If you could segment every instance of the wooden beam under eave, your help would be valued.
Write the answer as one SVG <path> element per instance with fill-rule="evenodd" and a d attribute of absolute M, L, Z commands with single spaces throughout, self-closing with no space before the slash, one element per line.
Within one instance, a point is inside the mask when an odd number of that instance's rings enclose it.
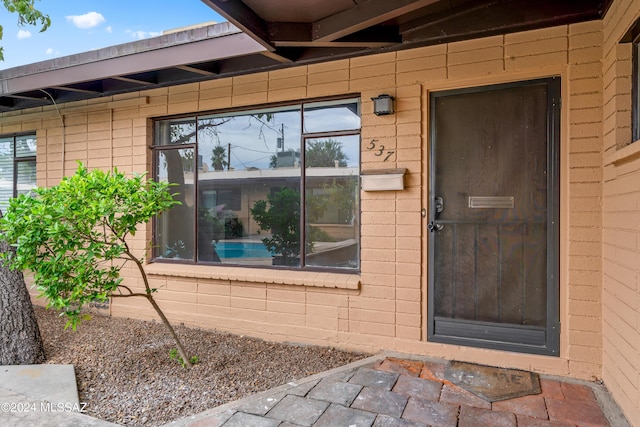
<path fill-rule="evenodd" d="M 0 97 L 0 110 L 3 111 L 7 111 L 11 109 L 15 106 L 15 100 L 13 99 L 7 99 L 7 97 L 3 96 L 4 97 Z"/>
<path fill-rule="evenodd" d="M 315 22 L 312 26 L 312 39 L 317 42 L 326 41 L 333 41 L 354 33 L 425 7 L 435 3 L 440 0 L 370 0 L 345 11 L 328 17 Z"/>
<path fill-rule="evenodd" d="M 155 81 L 150 81 L 139 79 L 122 76 L 112 76 L 111 79 L 140 85 L 144 85 L 142 86 L 158 83 Z"/>
<path fill-rule="evenodd" d="M 68 107 L 61 106 L 59 109 L 45 109 L 42 111 L 23 113 L 11 116 L 3 117 L 3 124 L 15 123 L 54 117 L 59 117 L 59 115 L 64 115 L 81 112 L 85 113 L 90 112 L 102 111 L 105 109 L 112 109 L 146 105 L 150 103 L 149 96 L 140 97 L 113 101 L 104 100 L 104 102 L 94 103 L 87 105 Z M 3 97 L 0 97 L 0 112 L 5 111 L 9 111 L 11 107 L 2 106 Z M 52 105 L 47 103 L 47 106 Z"/>
<path fill-rule="evenodd" d="M 452 14 L 420 24 L 415 22 L 401 27 L 400 31 L 405 45 L 414 43 L 423 44 L 450 42 L 549 27 L 597 19 L 601 17 L 602 11 L 598 0 L 581 0 L 581 2 L 550 0 L 537 0 L 534 4 L 527 0 L 494 1 L 474 8 L 464 9 Z"/>
<path fill-rule="evenodd" d="M 342 48 L 334 47 L 307 48 L 293 47 L 284 47 L 280 50 L 291 50 L 291 52 L 288 56 L 295 57 L 294 61 L 298 64 L 304 64 L 324 62 L 328 60 L 336 60 L 356 56 L 367 53 L 371 53 L 371 49 L 359 47 L 346 47 Z"/>
<path fill-rule="evenodd" d="M 241 1 L 213 0 L 200 0 L 205 4 L 221 15 L 234 25 L 242 30 L 246 34 L 259 43 L 268 50 L 274 50 L 274 47 L 270 44 L 269 35 L 267 29 L 267 23 L 251 9 Z"/>
<path fill-rule="evenodd" d="M 493 6 L 501 0 L 489 0 L 469 6 L 461 6 L 431 15 L 430 14 L 426 20 L 425 18 L 419 19 L 402 24 L 399 28 L 399 33 L 403 35 L 414 30 L 422 30 L 428 27 L 437 26 L 444 22 L 451 21 L 471 14 L 475 14 L 478 10 L 484 9 Z"/>
<path fill-rule="evenodd" d="M 310 36 L 311 24 L 272 23 L 270 26 L 271 42 L 277 47 L 292 47 L 315 48 L 325 47 L 330 48 L 367 48 L 371 49 L 382 48 L 386 48 L 401 43 L 402 40 L 397 25 L 379 25 L 367 28 L 361 31 L 350 34 L 348 36 L 332 41 L 320 41 L 312 40 Z"/>
<path fill-rule="evenodd" d="M 25 100 L 35 100 L 40 101 L 43 99 L 48 99 L 43 93 L 43 97 L 29 96 L 14 94 L 8 94 L 4 96 L 8 97 Z"/>
<path fill-rule="evenodd" d="M 261 53 L 262 56 L 266 57 L 275 61 L 279 63 L 286 64 L 292 63 L 293 61 L 292 59 L 287 57 L 280 54 L 278 50 L 274 50 L 276 51 L 266 51 Z"/>
<path fill-rule="evenodd" d="M 56 90 L 66 92 L 73 92 L 91 94 L 100 94 L 101 92 L 93 90 L 90 90 L 78 88 L 67 86 L 52 86 L 49 88 Z"/>
<path fill-rule="evenodd" d="M 214 76 L 217 74 L 216 73 L 209 71 L 190 66 L 184 65 L 180 65 L 173 67 L 175 68 L 201 75 L 208 76 Z"/>
<path fill-rule="evenodd" d="M 356 41 L 348 42 L 347 41 L 343 42 L 339 41 L 333 42 L 295 42 L 277 42 L 274 44 L 278 47 L 294 47 L 317 48 L 373 48 L 383 48 L 392 46 L 398 43 L 386 42 L 360 42 Z"/>

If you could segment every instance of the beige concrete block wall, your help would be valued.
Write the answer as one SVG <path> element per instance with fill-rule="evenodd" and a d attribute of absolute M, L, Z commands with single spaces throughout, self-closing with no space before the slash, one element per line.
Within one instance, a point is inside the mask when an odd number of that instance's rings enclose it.
<path fill-rule="evenodd" d="M 638 278 L 640 262 L 640 148 L 640 142 L 633 142 L 631 128 L 631 86 L 632 64 L 631 43 L 619 43 L 622 37 L 640 17 L 640 3 L 632 0 L 615 0 L 603 22 L 604 45 L 603 60 L 604 85 L 603 144 L 604 158 L 602 251 L 603 255 L 603 301 L 602 306 L 603 328 L 603 380 L 632 425 L 640 425 L 640 320 L 638 313 L 640 298 Z"/>
<path fill-rule="evenodd" d="M 574 25 L 569 27 L 569 38 L 568 75 L 570 80 L 563 103 L 569 124 L 564 123 L 568 137 L 567 158 L 561 170 L 568 171 L 568 188 L 563 189 L 567 197 L 561 196 L 569 215 L 561 218 L 569 224 L 566 251 L 568 262 L 561 270 L 561 274 L 568 273 L 566 291 L 568 302 L 567 312 L 568 318 L 562 319 L 563 327 L 568 329 L 569 335 L 567 345 L 570 374 L 575 376 L 599 378 L 602 361 L 601 286 L 600 274 L 602 270 L 600 236 L 600 230 L 602 221 L 600 206 L 602 198 L 601 193 L 602 168 L 601 161 L 602 131 L 601 119 L 602 113 L 602 42 L 601 21 Z"/>
<path fill-rule="evenodd" d="M 374 352 L 383 348 L 591 379 L 602 375 L 600 226 L 601 222 L 602 129 L 599 118 L 602 111 L 602 23 L 594 22 L 344 60 L 168 88 L 61 106 L 65 131 L 54 109 L 27 112 L 21 117 L 3 116 L 0 132 L 29 120 L 39 139 L 38 180 L 43 186 L 56 183 L 64 171 L 70 175 L 79 159 L 94 167 L 117 167 L 130 173 L 151 170 L 150 150 L 153 118 L 274 102 L 295 101 L 316 97 L 361 94 L 362 103 L 362 169 L 408 168 L 403 192 L 362 192 L 361 274 L 357 275 L 208 266 L 148 265 L 153 287 L 159 288 L 158 299 L 172 321 L 219 329 L 276 340 L 321 344 Z M 563 110 L 561 143 L 562 171 L 561 301 L 562 345 L 560 357 L 535 356 L 430 343 L 426 342 L 426 224 L 419 211 L 426 206 L 428 183 L 428 95 L 430 91 L 538 78 L 559 75 L 563 80 Z M 145 318 L 156 318 L 143 300 L 115 298 L 110 307 L 112 315 Z M 397 97 L 396 115 L 375 117 L 370 98 L 383 92 Z M 143 228 L 132 243 L 141 255 L 144 251 L 152 230 Z M 123 269 L 127 285 L 140 290 L 141 281 L 132 267 Z M 372 142 L 390 156 L 376 156 Z"/>

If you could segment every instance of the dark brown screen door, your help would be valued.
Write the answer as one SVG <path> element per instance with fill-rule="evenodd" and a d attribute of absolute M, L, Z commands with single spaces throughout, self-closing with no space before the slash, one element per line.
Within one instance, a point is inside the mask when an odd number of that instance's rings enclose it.
<path fill-rule="evenodd" d="M 429 224 L 429 294 L 428 337 L 431 341 L 540 354 L 559 354 L 558 228 L 559 194 L 558 150 L 560 78 L 539 80 L 461 90 L 431 93 L 431 164 Z"/>

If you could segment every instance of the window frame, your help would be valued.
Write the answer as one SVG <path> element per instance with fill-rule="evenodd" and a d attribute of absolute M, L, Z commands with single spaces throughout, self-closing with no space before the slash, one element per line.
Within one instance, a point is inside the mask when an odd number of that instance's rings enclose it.
<path fill-rule="evenodd" d="M 12 193 L 11 198 L 16 198 L 18 195 L 18 175 L 19 171 L 18 165 L 22 163 L 32 163 L 37 169 L 37 153 L 29 156 L 17 156 L 17 140 L 23 137 L 32 137 L 36 142 L 36 149 L 37 147 L 37 136 L 35 132 L 24 132 L 20 133 L 15 133 L 3 135 L 0 135 L 0 139 L 13 139 L 11 156 L 12 166 Z M 37 175 L 34 183 L 37 184 Z"/>
<path fill-rule="evenodd" d="M 640 19 L 637 19 L 621 39 L 620 42 L 624 44 L 629 43 L 631 46 L 631 59 L 632 63 L 631 78 L 631 139 L 630 143 L 640 140 Z"/>
<path fill-rule="evenodd" d="M 305 160 L 306 140 L 321 137 L 337 137 L 355 135 L 359 137 L 361 144 L 362 124 L 356 129 L 320 132 L 311 132 L 305 133 L 303 129 L 304 119 L 304 106 L 310 104 L 321 102 L 342 101 L 357 99 L 361 106 L 362 97 L 360 93 L 346 95 L 299 100 L 294 102 L 287 102 L 264 104 L 233 108 L 222 110 L 195 112 L 197 113 L 154 118 L 153 123 L 153 141 L 150 148 L 152 153 L 152 176 L 153 180 L 158 180 L 157 152 L 166 150 L 193 149 L 195 158 L 194 183 L 194 218 L 193 234 L 194 240 L 194 252 L 193 259 L 166 258 L 158 256 L 156 242 L 158 219 L 154 218 L 152 222 L 152 251 L 150 262 L 210 266 L 253 268 L 265 268 L 278 270 L 332 272 L 347 274 L 360 274 L 361 266 L 361 201 L 358 195 L 357 229 L 357 254 L 358 264 L 357 268 L 305 265 L 306 252 L 305 248 L 306 236 L 305 216 L 306 182 Z M 181 144 L 158 144 L 157 129 L 156 124 L 163 121 L 186 119 L 193 119 L 197 126 L 199 119 L 211 115 L 237 115 L 243 113 L 251 114 L 260 110 L 288 107 L 300 106 L 301 135 L 298 147 L 300 151 L 300 175 L 299 180 L 300 204 L 300 266 L 252 265 L 227 262 L 223 263 L 198 260 L 198 247 L 197 240 L 198 232 L 197 209 L 199 205 L 198 176 L 199 168 L 197 163 L 198 155 L 198 131 L 195 132 L 195 141 Z M 358 192 L 361 193 L 360 174 L 362 163 L 360 143 L 358 148 Z"/>
<path fill-rule="evenodd" d="M 638 23 L 633 27 L 635 28 L 634 35 L 632 42 L 632 110 L 632 142 L 640 140 L 640 31 L 638 31 Z"/>

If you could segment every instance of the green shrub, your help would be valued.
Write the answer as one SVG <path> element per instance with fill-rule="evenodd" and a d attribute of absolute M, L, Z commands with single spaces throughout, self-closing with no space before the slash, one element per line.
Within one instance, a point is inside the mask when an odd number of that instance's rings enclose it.
<path fill-rule="evenodd" d="M 144 258 L 135 256 L 126 240 L 135 234 L 138 226 L 178 203 L 169 191 L 169 183 L 144 180 L 144 175 L 127 176 L 119 171 L 105 172 L 97 169 L 90 171 L 80 163 L 75 175 L 65 178 L 57 185 L 50 188 L 37 188 L 33 197 L 23 194 L 11 200 L 8 210 L 0 221 L 0 229 L 8 243 L 16 247 L 15 255 L 10 252 L 3 254 L 11 268 L 32 271 L 35 284 L 41 295 L 47 298 L 49 307 L 63 311 L 69 319 L 66 326 L 75 329 L 82 318 L 82 308 L 86 303 L 105 303 L 112 297 L 144 297 L 150 302 L 176 342 L 182 359 L 188 361 L 178 337 L 153 297 L 154 289 L 150 288 L 144 267 Z M 145 288 L 143 292 L 135 292 L 123 284 L 119 272 L 130 261 L 140 273 Z"/>

